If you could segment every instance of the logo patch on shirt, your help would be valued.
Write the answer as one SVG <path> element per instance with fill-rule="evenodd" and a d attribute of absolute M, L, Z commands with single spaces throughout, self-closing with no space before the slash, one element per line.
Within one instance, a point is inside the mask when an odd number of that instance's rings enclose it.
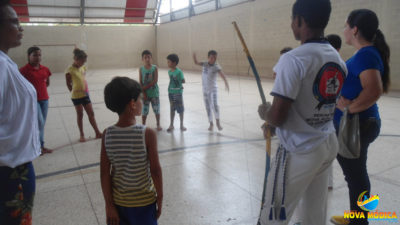
<path fill-rule="evenodd" d="M 314 97 L 319 101 L 317 108 L 319 111 L 324 104 L 330 104 L 335 103 L 338 96 L 343 86 L 345 78 L 345 73 L 341 67 L 337 63 L 329 62 L 322 67 L 318 73 L 314 81 L 313 88 Z"/>

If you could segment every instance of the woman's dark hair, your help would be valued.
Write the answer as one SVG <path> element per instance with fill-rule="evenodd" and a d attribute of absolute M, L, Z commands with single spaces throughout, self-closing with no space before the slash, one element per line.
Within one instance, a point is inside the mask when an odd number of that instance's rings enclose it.
<path fill-rule="evenodd" d="M 390 84 L 390 68 L 389 64 L 390 58 L 390 49 L 388 45 L 385 40 L 385 38 L 383 34 L 379 28 L 379 23 L 377 15 L 372 11 L 368 9 L 358 9 L 352 11 L 349 15 L 347 21 L 348 25 L 352 28 L 357 27 L 358 31 L 365 40 L 372 43 L 378 50 L 382 59 L 384 66 L 384 71 L 382 75 L 383 91 L 387 94 Z"/>
<path fill-rule="evenodd" d="M 41 49 L 40 48 L 36 46 L 34 46 L 30 47 L 27 51 L 28 61 L 28 63 L 30 63 L 29 56 L 33 53 L 37 51 L 41 51 Z"/>
<path fill-rule="evenodd" d="M 176 63 L 177 66 L 179 62 L 179 58 L 177 54 L 171 54 L 167 56 L 167 59 L 171 61 L 172 62 Z"/>
<path fill-rule="evenodd" d="M 0 23 L 4 21 L 1 21 L 5 19 L 3 18 L 5 13 L 6 7 L 10 6 L 10 1 L 8 0 L 0 0 Z"/>
<path fill-rule="evenodd" d="M 87 57 L 87 55 L 84 51 L 77 48 L 75 48 L 73 52 L 74 56 L 74 58 L 79 59 L 77 60 L 86 59 Z"/>
<path fill-rule="evenodd" d="M 36 46 L 34 46 L 30 47 L 27 51 L 28 58 L 32 53 L 33 53 L 37 51 L 38 51 L 42 50 L 40 48 Z"/>
<path fill-rule="evenodd" d="M 331 5 L 330 0 L 297 0 L 294 4 L 292 10 L 292 17 L 294 18 L 297 16 L 303 17 L 309 28 L 314 29 L 325 29 L 328 23 L 330 17 L 331 9 Z"/>
<path fill-rule="evenodd" d="M 140 84 L 136 81 L 130 78 L 126 77 L 114 77 L 111 82 L 107 84 L 104 90 L 104 97 L 105 103 L 107 108 L 114 112 L 118 113 L 119 116 L 125 111 L 126 106 L 132 99 L 136 102 L 142 90 Z"/>

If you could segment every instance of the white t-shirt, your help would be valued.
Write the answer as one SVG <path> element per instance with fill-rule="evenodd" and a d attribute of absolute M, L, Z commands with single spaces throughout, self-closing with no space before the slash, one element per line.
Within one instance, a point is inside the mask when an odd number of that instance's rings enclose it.
<path fill-rule="evenodd" d="M 4 52 L 0 51 L 0 166 L 6 166 L 14 168 L 27 162 L 30 162 L 41 154 L 40 148 L 37 105 L 37 95 L 34 87 L 20 73 L 17 66 Z"/>
<path fill-rule="evenodd" d="M 219 73 L 222 69 L 221 66 L 217 63 L 216 63 L 213 65 L 211 65 L 207 62 L 202 62 L 202 67 L 203 69 L 202 74 L 203 92 L 209 93 L 210 92 L 217 90 L 217 79 L 218 71 Z"/>
<path fill-rule="evenodd" d="M 336 101 L 342 88 L 347 71 L 346 65 L 336 50 L 327 42 L 322 41 L 317 42 L 306 43 L 282 55 L 279 61 L 275 67 L 276 75 L 276 80 L 271 95 L 285 98 L 293 101 L 288 113 L 288 117 L 284 124 L 278 128 L 276 132 L 282 145 L 289 151 L 294 152 L 299 152 L 310 151 L 315 147 L 322 143 L 329 135 L 335 131 L 332 121 L 334 113 Z"/>

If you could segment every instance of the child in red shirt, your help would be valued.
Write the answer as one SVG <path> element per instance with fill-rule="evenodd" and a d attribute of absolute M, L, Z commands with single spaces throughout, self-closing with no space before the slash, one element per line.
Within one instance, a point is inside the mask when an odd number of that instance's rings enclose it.
<path fill-rule="evenodd" d="M 34 46 L 29 48 L 27 52 L 28 56 L 28 63 L 24 67 L 20 68 L 21 74 L 33 85 L 37 92 L 38 112 L 39 127 L 40 135 L 40 139 L 42 154 L 51 153 L 53 150 L 44 147 L 44 129 L 47 116 L 48 108 L 48 101 L 49 97 L 48 95 L 47 88 L 50 84 L 50 78 L 51 74 L 50 70 L 46 67 L 40 64 L 41 60 L 41 50 L 38 46 Z"/>

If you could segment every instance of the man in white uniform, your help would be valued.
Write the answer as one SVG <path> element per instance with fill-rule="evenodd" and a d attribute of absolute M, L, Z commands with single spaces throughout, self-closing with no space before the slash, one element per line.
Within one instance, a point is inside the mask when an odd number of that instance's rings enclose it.
<path fill-rule="evenodd" d="M 272 105 L 268 103 L 259 107 L 260 117 L 276 128 L 276 133 L 281 143 L 272 165 L 268 178 L 267 189 L 264 196 L 265 202 L 261 210 L 259 224 L 288 224 L 295 208 L 299 204 L 301 223 L 308 225 L 322 225 L 326 223 L 326 217 L 328 174 L 328 168 L 338 153 L 338 144 L 332 120 L 336 101 L 347 73 L 346 66 L 335 49 L 324 38 L 324 30 L 329 20 L 331 5 L 329 0 L 297 0 L 293 6 L 291 27 L 296 40 L 302 42 L 300 46 L 282 55 L 276 66 L 276 79 L 271 95 L 274 96 Z"/>

